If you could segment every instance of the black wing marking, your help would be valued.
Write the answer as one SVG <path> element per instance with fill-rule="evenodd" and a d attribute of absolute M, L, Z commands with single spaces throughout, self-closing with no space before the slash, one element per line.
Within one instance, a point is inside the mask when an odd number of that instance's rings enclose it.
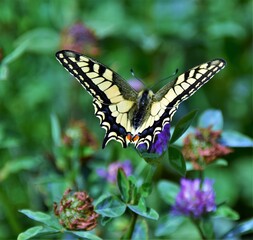
<path fill-rule="evenodd" d="M 138 93 L 125 81 L 116 73 L 107 67 L 90 58 L 87 57 L 69 50 L 64 50 L 56 53 L 56 56 L 59 61 L 81 84 L 93 97 L 93 103 L 95 110 L 95 114 L 100 120 L 100 125 L 106 130 L 103 147 L 111 140 L 115 140 L 121 143 L 123 147 L 127 147 L 126 135 L 132 131 L 131 119 L 129 117 L 129 111 L 135 106 Z"/>
<path fill-rule="evenodd" d="M 137 146 L 143 143 L 147 144 L 148 149 L 149 151 L 156 138 L 156 135 L 160 133 L 164 128 L 164 126 L 170 122 L 180 103 L 185 100 L 192 95 L 202 86 L 212 78 L 218 72 L 225 67 L 226 63 L 223 59 L 216 59 L 195 67 L 182 74 L 173 81 L 173 82 L 166 85 L 157 92 L 154 96 L 154 98 L 150 108 L 150 116 L 143 124 L 139 130 L 139 134 L 140 138 L 136 145 Z"/>
<path fill-rule="evenodd" d="M 94 98 L 106 104 L 113 104 L 118 103 L 124 100 L 130 100 L 135 101 L 137 97 L 138 93 L 122 78 L 116 73 L 109 68 L 98 62 L 92 59 L 72 51 L 67 50 L 63 50 L 56 53 L 56 57 L 59 62 L 63 65 L 65 69 L 69 71 L 81 84 Z"/>

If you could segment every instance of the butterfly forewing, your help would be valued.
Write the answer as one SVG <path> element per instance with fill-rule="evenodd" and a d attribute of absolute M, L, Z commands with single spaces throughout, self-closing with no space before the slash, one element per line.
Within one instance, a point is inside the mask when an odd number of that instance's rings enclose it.
<path fill-rule="evenodd" d="M 129 117 L 129 110 L 135 106 L 138 93 L 125 81 L 116 73 L 109 68 L 98 62 L 92 59 L 72 51 L 64 50 L 56 53 L 56 56 L 59 61 L 81 84 L 94 98 L 93 103 L 95 110 L 95 115 L 100 119 L 100 125 L 106 130 L 105 139 L 104 137 L 103 147 L 111 140 L 115 140 L 121 143 L 123 147 L 127 147 L 125 136 L 132 131 L 131 120 Z"/>
<path fill-rule="evenodd" d="M 64 50 L 56 53 L 56 57 L 66 70 L 68 70 L 82 85 L 94 98 L 106 104 L 116 103 L 120 102 L 124 100 L 132 100 L 134 101 L 137 97 L 137 92 L 131 88 L 129 84 L 125 81 L 116 73 L 109 68 L 98 62 L 92 59 L 72 51 Z"/>
<path fill-rule="evenodd" d="M 207 82 L 226 65 L 225 61 L 221 59 L 215 59 L 213 60 L 195 67 L 182 74 L 173 81 L 173 82 L 166 85 L 162 88 L 155 94 L 154 101 L 160 102 L 161 106 L 166 106 L 170 113 L 170 117 L 172 117 L 174 112 L 175 112 L 174 108 L 177 108 L 180 103 L 185 100 L 192 95 L 201 87 Z"/>

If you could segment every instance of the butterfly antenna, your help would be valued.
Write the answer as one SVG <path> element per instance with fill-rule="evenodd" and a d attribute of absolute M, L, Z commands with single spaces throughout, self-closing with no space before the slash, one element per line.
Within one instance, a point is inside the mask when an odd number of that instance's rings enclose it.
<path fill-rule="evenodd" d="M 152 85 L 151 89 L 152 89 L 162 82 L 169 79 L 170 78 L 171 78 L 177 75 L 177 74 L 179 70 L 177 68 L 174 73 L 171 75 L 160 80 L 154 84 Z"/>
<path fill-rule="evenodd" d="M 145 85 L 145 84 L 140 78 L 136 77 L 133 69 L 131 67 L 130 71 L 132 76 L 143 84 L 144 87 Z"/>

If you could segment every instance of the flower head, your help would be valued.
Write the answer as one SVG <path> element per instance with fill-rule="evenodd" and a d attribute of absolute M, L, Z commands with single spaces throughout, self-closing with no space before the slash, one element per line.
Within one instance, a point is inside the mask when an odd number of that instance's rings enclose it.
<path fill-rule="evenodd" d="M 168 142 L 170 138 L 170 125 L 169 123 L 165 125 L 164 124 L 163 130 L 155 136 L 155 139 L 150 148 L 149 153 L 154 153 L 160 155 L 166 150 L 168 146 Z M 138 149 L 140 152 L 144 152 L 147 151 L 147 146 L 145 143 L 138 145 Z"/>
<path fill-rule="evenodd" d="M 94 149 L 98 148 L 97 147 L 97 142 L 95 138 L 92 134 L 88 129 L 84 121 L 74 121 L 70 123 L 70 124 L 63 134 L 62 141 L 65 146 L 74 146 L 77 142 L 81 145 L 79 146 L 89 146 Z"/>
<path fill-rule="evenodd" d="M 221 135 L 221 131 L 213 131 L 210 126 L 209 128 L 197 128 L 195 133 L 190 133 L 184 140 L 184 145 L 182 151 L 185 158 L 187 160 L 192 162 L 194 168 L 197 170 L 203 169 L 206 165 L 212 162 L 218 158 L 222 156 L 226 155 L 232 152 L 233 151 L 229 148 L 219 143 L 219 142 Z"/>
<path fill-rule="evenodd" d="M 60 224 L 67 229 L 74 230 L 87 230 L 85 231 L 91 230 L 95 228 L 97 224 L 97 219 L 99 215 L 95 212 L 92 203 L 94 199 L 90 198 L 86 192 L 76 192 L 72 195 L 70 194 L 71 190 L 69 188 L 64 194 L 62 200 L 61 198 L 60 204 L 54 203 L 54 213 L 59 219 Z"/>
<path fill-rule="evenodd" d="M 181 179 L 181 188 L 176 198 L 175 204 L 172 208 L 172 212 L 176 215 L 183 215 L 198 218 L 207 213 L 212 212 L 216 210 L 215 197 L 215 193 L 213 189 L 213 181 L 209 179 L 205 179 L 202 184 L 200 179 L 191 180 L 185 179 Z"/>
<path fill-rule="evenodd" d="M 123 162 L 114 162 L 110 164 L 107 170 L 103 169 L 99 169 L 97 170 L 97 174 L 108 181 L 112 183 L 115 183 L 117 179 L 117 173 L 119 168 L 120 168 L 125 172 L 126 176 L 128 176 L 132 174 L 133 170 L 131 162 L 128 160 L 127 160 Z"/>
<path fill-rule="evenodd" d="M 97 40 L 93 32 L 82 23 L 78 22 L 63 31 L 62 35 L 62 39 L 61 48 L 66 49 L 72 50 L 78 52 L 84 53 L 93 56 L 98 54 L 99 50 L 97 46 Z"/>
<path fill-rule="evenodd" d="M 87 162 L 91 158 L 98 146 L 97 141 L 93 134 L 89 130 L 86 125 L 85 122 L 81 121 L 72 121 L 62 135 L 61 153 L 63 158 L 58 158 L 57 160 L 57 164 L 60 169 L 64 169 L 68 168 L 68 164 L 71 164 L 71 159 L 73 159 L 73 155 L 77 156 L 78 153 L 78 157 L 81 163 L 83 163 Z M 65 161 L 68 160 L 70 161 Z"/>

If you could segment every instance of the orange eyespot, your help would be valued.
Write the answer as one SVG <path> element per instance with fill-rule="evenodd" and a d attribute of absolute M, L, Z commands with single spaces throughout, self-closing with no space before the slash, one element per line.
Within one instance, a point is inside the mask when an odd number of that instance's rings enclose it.
<path fill-rule="evenodd" d="M 126 137 L 127 140 L 130 141 L 132 140 L 132 138 L 131 134 L 127 134 Z"/>
<path fill-rule="evenodd" d="M 138 141 L 139 137 L 139 135 L 135 135 L 132 139 L 133 142 Z"/>

